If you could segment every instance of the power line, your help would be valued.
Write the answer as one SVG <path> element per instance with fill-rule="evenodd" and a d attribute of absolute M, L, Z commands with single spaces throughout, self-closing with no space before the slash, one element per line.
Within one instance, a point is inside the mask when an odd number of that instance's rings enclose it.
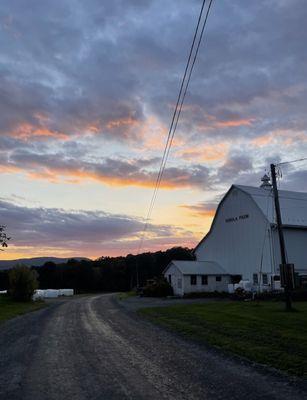
<path fill-rule="evenodd" d="M 303 158 L 290 161 L 283 162 L 275 164 L 276 166 L 280 166 L 282 165 L 294 163 L 298 162 L 305 161 L 307 160 L 307 157 Z"/>
<path fill-rule="evenodd" d="M 138 250 L 138 254 L 139 253 L 144 241 L 144 237 L 148 227 L 148 222 L 155 202 L 157 191 L 161 181 L 161 176 L 168 147 L 169 147 L 171 135 L 180 100 L 184 86 L 190 63 L 197 36 L 206 0 L 203 1 L 198 19 L 191 46 L 183 77 L 181 83 L 180 88 L 170 126 L 168 133 L 167 140 L 165 146 L 163 155 L 161 161 L 158 175 L 156 181 L 154 190 L 149 207 L 147 215 L 145 221 L 145 226 L 142 235 Z"/>
<path fill-rule="evenodd" d="M 177 128 L 178 123 L 184 101 L 190 81 L 194 67 L 195 63 L 198 53 L 202 39 L 204 31 L 207 21 L 211 6 L 213 0 L 210 0 L 209 6 L 208 7 L 203 25 L 196 50 L 190 70 L 188 78 L 183 96 L 181 101 L 179 110 L 177 114 L 175 126 L 172 135 L 164 164 L 164 167 L 161 174 L 160 181 L 161 181 L 163 174 L 164 170 L 168 157 L 175 133 Z"/>
<path fill-rule="evenodd" d="M 203 36 L 209 13 L 213 0 L 210 0 L 209 3 L 202 26 L 193 58 L 192 65 L 191 61 L 202 18 L 206 0 L 203 0 L 191 46 L 183 77 L 181 83 L 180 88 L 170 126 L 162 158 L 158 175 L 156 181 L 154 190 L 149 207 L 145 222 L 144 228 L 137 253 L 139 254 L 143 245 L 145 234 L 148 228 L 148 223 L 157 197 L 157 193 L 159 189 L 165 168 L 176 130 L 184 101 L 190 81 Z"/>

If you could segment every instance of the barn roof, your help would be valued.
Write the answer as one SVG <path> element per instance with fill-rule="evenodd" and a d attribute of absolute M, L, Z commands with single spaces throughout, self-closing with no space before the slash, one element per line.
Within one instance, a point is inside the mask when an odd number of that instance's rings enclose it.
<path fill-rule="evenodd" d="M 193 274 L 198 275 L 229 275 L 217 262 L 209 261 L 181 261 L 173 260 L 167 267 L 164 272 L 166 272 L 168 268 L 172 264 L 176 266 L 183 275 L 189 275 Z"/>
<path fill-rule="evenodd" d="M 307 227 L 307 193 L 290 191 L 278 190 L 283 225 L 302 227 Z M 276 223 L 273 193 L 271 189 L 239 185 L 233 185 L 233 188 L 236 188 L 250 195 L 261 210 L 268 219 L 270 223 Z"/>

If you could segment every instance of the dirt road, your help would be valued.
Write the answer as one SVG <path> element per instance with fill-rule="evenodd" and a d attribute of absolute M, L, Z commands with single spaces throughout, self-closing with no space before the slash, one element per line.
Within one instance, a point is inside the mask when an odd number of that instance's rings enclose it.
<path fill-rule="evenodd" d="M 259 399 L 289 399 L 293 400 L 307 398 L 306 394 L 283 378 L 257 370 L 253 367 L 221 355 L 220 353 L 182 339 L 133 315 L 117 304 L 112 295 L 97 295 L 54 303 L 49 307 L 36 312 L 19 317 L 0 326 L 0 400 L 30 400 L 137 399 L 172 399 L 176 400 L 201 399 L 246 399 L 250 400 Z"/>

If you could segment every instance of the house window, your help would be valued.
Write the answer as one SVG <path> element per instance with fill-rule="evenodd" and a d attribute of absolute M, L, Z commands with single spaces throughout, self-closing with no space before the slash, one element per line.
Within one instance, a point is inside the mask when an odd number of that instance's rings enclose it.
<path fill-rule="evenodd" d="M 177 285 L 178 289 L 181 289 L 182 287 L 182 279 L 180 278 L 178 278 Z"/>
<path fill-rule="evenodd" d="M 197 283 L 197 276 L 195 275 L 191 275 L 190 278 L 190 284 L 192 285 L 196 285 Z"/>
<path fill-rule="evenodd" d="M 202 277 L 202 285 L 208 285 L 208 276 L 206 275 L 202 275 L 201 279 Z"/>
<path fill-rule="evenodd" d="M 168 275 L 168 281 L 170 285 L 172 282 L 172 278 L 171 280 L 172 276 L 170 275 Z"/>
<path fill-rule="evenodd" d="M 221 282 L 222 278 L 221 276 L 216 276 L 216 282 Z"/>
<path fill-rule="evenodd" d="M 253 275 L 253 283 L 254 285 L 258 285 L 258 275 L 259 274 L 255 273 Z"/>
<path fill-rule="evenodd" d="M 267 285 L 268 283 L 268 275 L 267 274 L 263 274 L 262 277 L 262 281 L 264 285 Z"/>

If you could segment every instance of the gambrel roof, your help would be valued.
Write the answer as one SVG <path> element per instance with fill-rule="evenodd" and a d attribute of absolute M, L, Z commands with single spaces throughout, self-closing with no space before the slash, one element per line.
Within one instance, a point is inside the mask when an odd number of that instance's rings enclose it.
<path fill-rule="evenodd" d="M 307 229 L 307 193 L 303 192 L 296 192 L 292 191 L 278 190 L 283 227 L 292 228 Z M 194 253 L 199 246 L 203 243 L 212 230 L 219 210 L 228 195 L 235 190 L 239 190 L 249 195 L 256 205 L 261 211 L 270 224 L 276 224 L 275 206 L 274 203 L 273 190 L 268 188 L 255 187 L 242 185 L 232 185 L 220 202 L 218 206 L 212 223 L 209 231 L 197 245 L 194 250 Z"/>
<path fill-rule="evenodd" d="M 307 227 L 307 193 L 290 191 L 278 190 L 283 225 L 297 227 Z M 239 185 L 234 185 L 231 187 L 241 190 L 250 196 L 261 210 L 270 223 L 276 223 L 275 211 L 273 193 L 271 189 Z"/>

